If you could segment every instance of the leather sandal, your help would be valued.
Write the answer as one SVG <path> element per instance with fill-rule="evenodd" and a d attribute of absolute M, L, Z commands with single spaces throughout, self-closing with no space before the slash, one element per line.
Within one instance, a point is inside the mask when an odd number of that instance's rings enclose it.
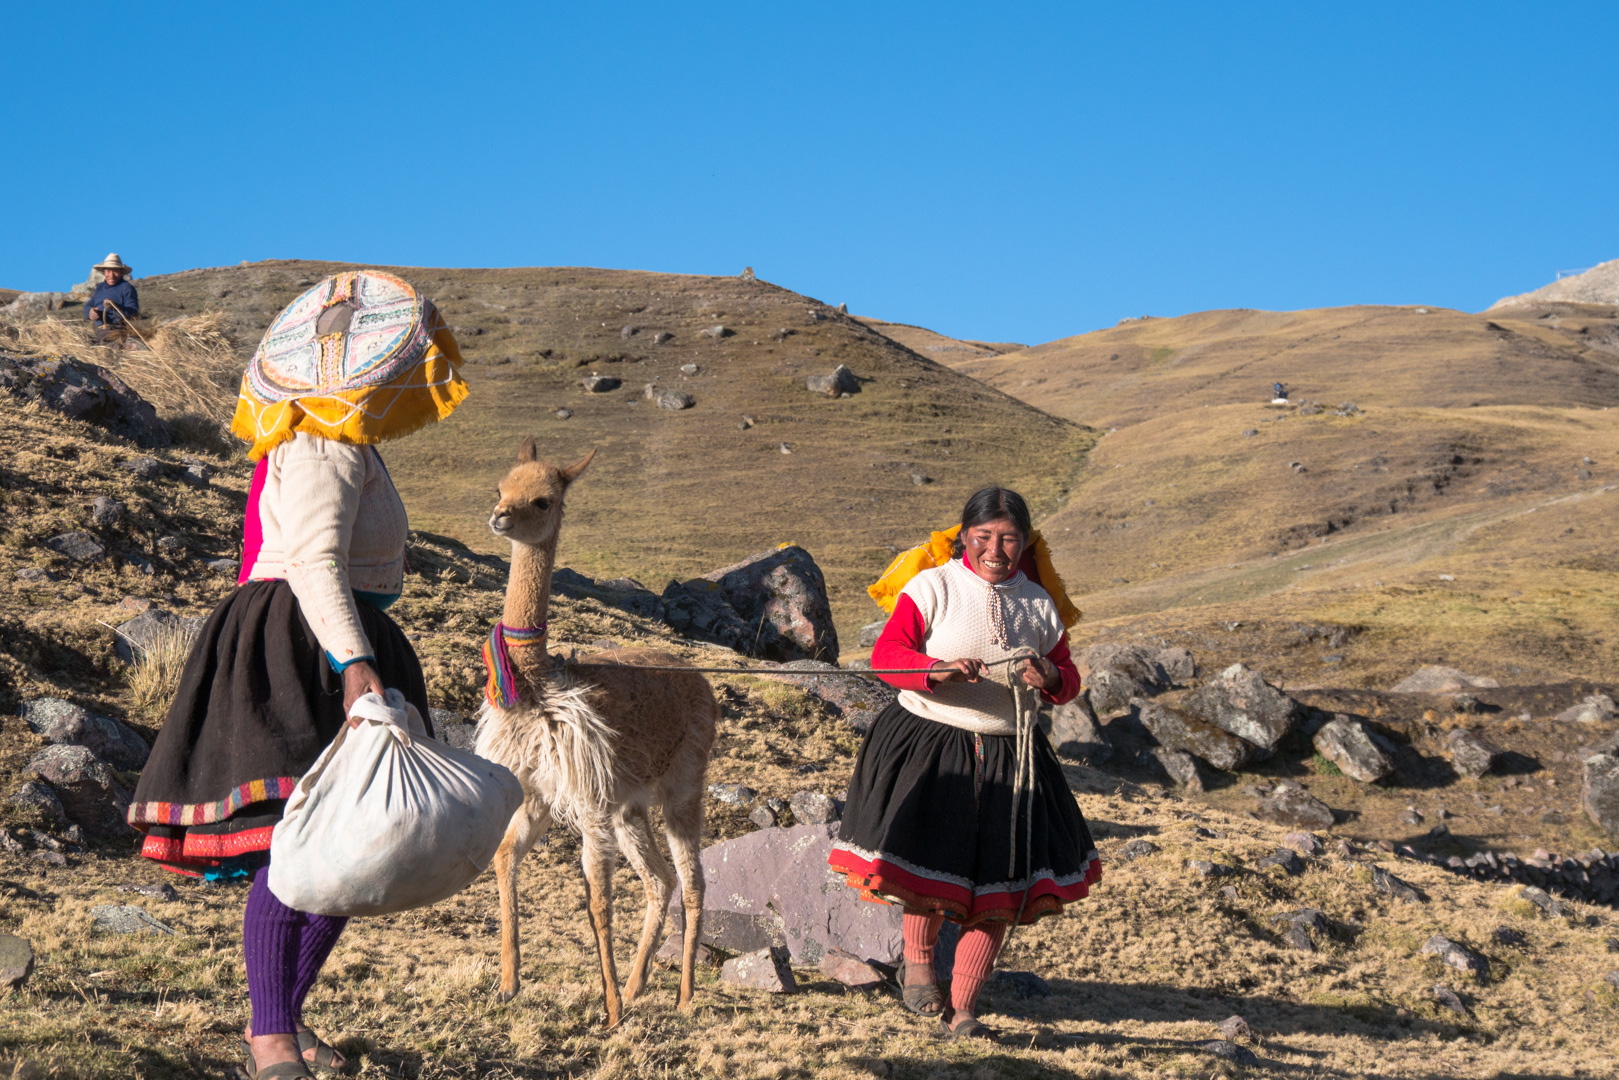
<path fill-rule="evenodd" d="M 268 1065 L 261 1069 L 257 1067 L 248 1040 L 242 1039 L 245 1065 L 242 1071 L 249 1080 L 312 1080 L 312 1076 L 305 1061 L 301 1059 Z"/>
<path fill-rule="evenodd" d="M 300 1055 L 306 1055 L 312 1048 L 315 1052 L 314 1058 L 304 1057 L 305 1062 L 314 1072 L 335 1075 L 345 1074 L 350 1067 L 346 1058 L 341 1066 L 335 1064 L 339 1056 L 334 1047 L 324 1041 L 310 1029 L 300 1029 L 295 1032 Z"/>
<path fill-rule="evenodd" d="M 952 1039 L 975 1039 L 998 1043 L 1000 1039 L 998 1032 L 974 1018 L 968 1017 L 952 1028 L 946 1017 L 940 1017 L 940 1034 L 944 1037 Z"/>
<path fill-rule="evenodd" d="M 944 1001 L 936 982 L 918 985 L 907 985 L 908 961 L 902 957 L 898 972 L 902 1001 L 908 1009 L 920 1015 L 931 1017 L 941 1016 L 944 1010 Z"/>

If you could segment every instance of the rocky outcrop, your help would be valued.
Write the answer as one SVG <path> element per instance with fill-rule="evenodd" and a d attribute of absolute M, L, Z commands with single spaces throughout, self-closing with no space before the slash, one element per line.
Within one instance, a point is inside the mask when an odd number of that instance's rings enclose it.
<path fill-rule="evenodd" d="M 1347 716 L 1339 715 L 1318 730 L 1312 741 L 1316 751 L 1350 777 L 1365 783 L 1375 783 L 1394 772 L 1394 762 L 1359 721 Z"/>
<path fill-rule="evenodd" d="M 173 440 L 153 407 L 109 370 L 65 356 L 24 356 L 0 352 L 0 389 L 23 401 L 31 402 L 69 418 L 95 424 L 144 448 L 168 447 Z"/>
<path fill-rule="evenodd" d="M 669 624 L 684 634 L 721 644 L 752 656 L 782 661 L 814 659 L 836 664 L 839 648 L 823 575 L 808 552 L 795 545 L 784 545 L 688 582 L 671 582 L 662 595 Z"/>
<path fill-rule="evenodd" d="M 1298 725 L 1301 711 L 1297 703 L 1270 684 L 1258 673 L 1240 664 L 1233 664 L 1186 697 L 1182 703 L 1184 711 L 1265 751 L 1270 751 Z"/>
<path fill-rule="evenodd" d="M 1195 755 L 1216 768 L 1228 771 L 1239 769 L 1254 757 L 1254 747 L 1242 739 L 1197 717 L 1153 702 L 1136 699 L 1132 704 L 1136 707 L 1141 722 L 1162 747 Z"/>
<path fill-rule="evenodd" d="M 1082 696 L 1067 703 L 1042 710 L 1039 719 L 1039 724 L 1059 756 L 1097 766 L 1113 757 L 1113 749 Z"/>
<path fill-rule="evenodd" d="M 68 818 L 85 829 L 108 834 L 118 834 L 129 830 L 124 818 L 132 797 L 117 781 L 110 766 L 82 746 L 55 745 L 46 748 L 31 759 L 28 767 L 54 790 Z"/>
<path fill-rule="evenodd" d="M 49 743 L 84 747 L 117 769 L 128 771 L 140 770 L 145 764 L 151 750 L 137 733 L 116 719 L 92 712 L 62 699 L 40 698 L 25 703 L 22 710 L 23 719 L 33 731 Z"/>

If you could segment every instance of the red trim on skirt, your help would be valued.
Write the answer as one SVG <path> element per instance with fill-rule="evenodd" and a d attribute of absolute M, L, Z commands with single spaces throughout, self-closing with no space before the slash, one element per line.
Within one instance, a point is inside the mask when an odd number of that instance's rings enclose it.
<path fill-rule="evenodd" d="M 182 837 L 146 836 L 139 854 L 163 864 L 169 869 L 194 875 L 200 869 L 217 867 L 227 858 L 270 850 L 274 825 L 231 833 L 203 834 L 188 832 Z"/>
<path fill-rule="evenodd" d="M 835 846 L 828 859 L 830 867 L 846 875 L 846 884 L 860 892 L 862 899 L 940 913 L 966 927 L 988 920 L 1011 922 L 1018 917 L 1018 908 L 1023 899 L 1023 890 L 976 894 L 962 885 L 923 876 L 895 865 L 879 856 L 869 861 L 846 849 Z M 1100 861 L 1092 857 L 1086 867 L 1083 879 L 1062 887 L 1049 877 L 1036 879 L 1022 913 L 1021 924 L 1028 925 L 1045 916 L 1062 913 L 1065 905 L 1086 897 L 1092 885 L 1101 879 Z"/>

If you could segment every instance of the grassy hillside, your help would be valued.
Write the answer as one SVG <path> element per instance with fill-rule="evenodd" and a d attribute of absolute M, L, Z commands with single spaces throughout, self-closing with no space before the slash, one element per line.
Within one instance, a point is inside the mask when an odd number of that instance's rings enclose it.
<path fill-rule="evenodd" d="M 1361 307 L 1294 312 L 1218 311 L 1167 319 L 1150 318 L 1004 355 L 947 362 L 1052 413 L 1106 430 L 1069 502 L 1046 524 L 1060 569 L 1091 616 L 1080 634 L 1196 634 L 1218 658 L 1267 657 L 1268 670 L 1295 681 L 1387 685 L 1416 663 L 1441 660 L 1515 681 L 1619 677 L 1619 591 L 1613 583 L 1619 548 L 1610 528 L 1619 467 L 1619 351 L 1619 308 L 1555 304 L 1471 314 L 1437 309 Z M 1297 634 L 1299 624 L 1341 622 L 1363 631 L 1346 650 L 1322 650 Z M 1268 404 L 1276 380 L 1287 385 L 1293 406 Z"/>
<path fill-rule="evenodd" d="M 591 575 L 635 576 L 657 591 L 671 577 L 691 577 L 789 540 L 806 546 L 826 572 L 846 650 L 855 644 L 855 628 L 881 614 L 863 593 L 893 554 L 954 519 L 967 493 L 986 482 L 1016 485 L 1045 513 L 1057 507 L 1095 436 L 1083 427 L 1044 414 L 910 350 L 829 306 L 770 284 L 739 279 L 583 269 L 450 270 L 394 268 L 439 303 L 469 361 L 470 400 L 450 421 L 384 449 L 415 524 L 489 553 L 501 550 L 484 527 L 495 485 L 524 435 L 535 434 L 543 457 L 572 460 L 593 446 L 601 452 L 571 499 L 560 558 Z M 278 309 L 309 284 L 345 265 L 278 261 L 141 279 L 144 308 L 158 320 L 217 310 L 247 352 Z M 805 376 L 830 373 L 841 362 L 862 381 L 859 394 L 834 400 L 804 390 Z M 645 384 L 689 392 L 696 407 L 669 412 L 642 398 Z M 593 373 L 620 378 L 624 386 L 608 393 L 588 394 L 579 380 Z"/>

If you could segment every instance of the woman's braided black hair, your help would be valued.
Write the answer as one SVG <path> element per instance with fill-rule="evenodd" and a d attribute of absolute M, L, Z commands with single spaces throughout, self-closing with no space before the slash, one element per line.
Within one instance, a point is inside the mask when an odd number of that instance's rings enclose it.
<path fill-rule="evenodd" d="M 960 558 L 964 552 L 964 538 L 967 530 L 981 524 L 999 520 L 1009 520 L 1020 530 L 1026 544 L 1032 532 L 1030 513 L 1023 497 L 1013 490 L 995 486 L 979 489 L 967 501 L 961 514 L 961 529 L 954 544 L 953 557 Z"/>

